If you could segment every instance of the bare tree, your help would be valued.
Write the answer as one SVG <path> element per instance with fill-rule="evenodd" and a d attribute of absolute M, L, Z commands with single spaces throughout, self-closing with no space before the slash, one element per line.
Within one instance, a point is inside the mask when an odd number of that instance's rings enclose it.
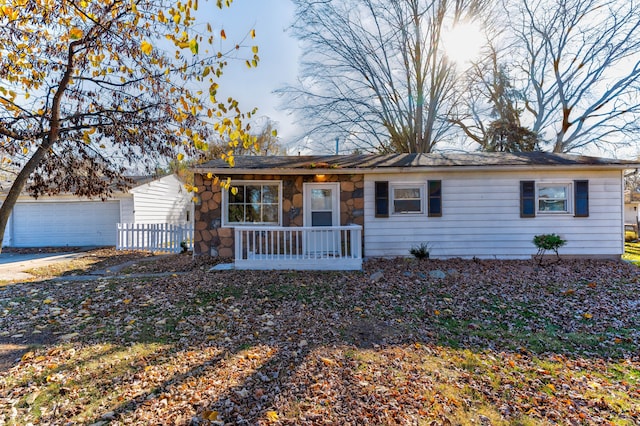
<path fill-rule="evenodd" d="M 346 139 L 355 142 L 358 149 L 383 152 L 429 152 L 451 132 L 453 123 L 447 118 L 459 99 L 455 90 L 458 78 L 454 63 L 447 58 L 442 46 L 443 31 L 461 21 L 477 18 L 487 3 L 479 0 L 397 0 L 343 0 L 339 1 L 293 0 L 298 9 L 292 33 L 302 42 L 304 53 L 299 84 L 282 89 L 280 93 L 285 95 L 288 108 L 301 114 L 311 139 L 320 136 L 323 140 Z"/>
<path fill-rule="evenodd" d="M 514 86 L 507 69 L 506 65 L 499 62 L 499 50 L 494 46 L 489 44 L 485 60 L 474 63 L 471 72 L 467 74 L 467 86 L 463 96 L 464 102 L 460 104 L 461 108 L 456 110 L 456 113 L 450 120 L 459 127 L 467 138 L 477 144 L 481 150 L 486 151 L 514 152 L 533 151 L 538 149 L 538 135 L 521 123 L 524 101 L 523 94 Z"/>
<path fill-rule="evenodd" d="M 508 14 L 508 24 L 514 37 L 514 48 L 508 54 L 514 66 L 520 73 L 521 82 L 526 98 L 524 119 L 531 125 L 531 130 L 547 141 L 547 146 L 555 152 L 579 151 L 589 146 L 612 148 L 633 139 L 628 136 L 638 133 L 640 120 L 640 4 L 634 0 L 522 0 L 517 2 L 503 1 Z"/>

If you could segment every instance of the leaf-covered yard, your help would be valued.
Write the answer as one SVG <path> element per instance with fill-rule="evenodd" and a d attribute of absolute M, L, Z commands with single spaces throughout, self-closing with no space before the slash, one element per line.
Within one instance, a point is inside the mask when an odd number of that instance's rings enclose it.
<path fill-rule="evenodd" d="M 340 424 L 477 425 L 600 424 L 631 425 L 640 423 L 640 287 L 637 267 L 623 262 L 568 261 L 539 266 L 530 261 L 412 260 L 369 261 L 362 272 L 209 272 L 203 263 L 193 264 L 186 256 L 169 256 L 123 272 L 187 271 L 164 277 L 31 282 L 0 287 L 0 340 L 9 349 L 31 346 L 18 361 L 4 365 L 0 371 L 0 424 L 193 424 Z"/>

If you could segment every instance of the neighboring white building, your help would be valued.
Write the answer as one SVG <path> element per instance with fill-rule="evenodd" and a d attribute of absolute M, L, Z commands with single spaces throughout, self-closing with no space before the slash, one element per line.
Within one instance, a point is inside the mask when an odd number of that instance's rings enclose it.
<path fill-rule="evenodd" d="M 555 233 L 568 242 L 559 252 L 565 256 L 619 258 L 624 252 L 624 170 L 638 167 L 639 162 L 543 152 L 517 153 L 475 153 L 459 154 L 437 153 L 428 154 L 262 157 L 236 157 L 234 168 L 219 160 L 194 167 L 195 181 L 201 201 L 195 209 L 194 253 L 233 257 L 245 267 L 268 269 L 283 265 L 293 269 L 297 261 L 305 267 L 338 268 L 340 260 L 361 256 L 354 239 L 362 236 L 362 252 L 365 257 L 409 256 L 410 248 L 426 243 L 433 258 L 470 258 L 529 259 L 538 252 L 532 241 L 535 235 Z M 220 189 L 207 177 L 212 174 L 222 179 L 230 178 L 236 194 Z"/>
<path fill-rule="evenodd" d="M 5 231 L 3 246 L 14 247 L 81 246 L 116 246 L 118 223 L 183 223 L 192 221 L 193 203 L 182 182 L 174 174 L 158 178 L 148 177 L 136 179 L 136 185 L 127 193 L 116 193 L 106 201 L 88 199 L 66 194 L 40 197 L 36 199 L 25 194 L 20 197 L 13 210 Z"/>

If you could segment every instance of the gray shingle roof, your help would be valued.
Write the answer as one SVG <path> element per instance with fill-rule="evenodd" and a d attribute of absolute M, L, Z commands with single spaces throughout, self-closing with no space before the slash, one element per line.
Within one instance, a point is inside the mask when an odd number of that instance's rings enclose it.
<path fill-rule="evenodd" d="M 472 152 L 468 153 L 393 154 L 389 155 L 327 155 L 305 156 L 235 156 L 235 165 L 233 169 L 222 160 L 215 160 L 193 167 L 194 171 L 203 172 L 254 171 L 297 171 L 301 173 L 314 170 L 355 171 L 365 172 L 373 170 L 417 168 L 415 169 L 452 167 L 461 168 L 467 167 L 472 168 L 485 167 L 489 168 L 500 167 L 569 166 L 591 166 L 622 169 L 640 167 L 640 161 L 612 159 L 575 155 L 540 152 L 509 153 Z"/>

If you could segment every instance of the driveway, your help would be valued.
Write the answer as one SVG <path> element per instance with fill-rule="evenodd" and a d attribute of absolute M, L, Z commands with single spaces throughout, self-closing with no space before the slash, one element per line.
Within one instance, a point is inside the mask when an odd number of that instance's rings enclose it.
<path fill-rule="evenodd" d="M 66 261 L 78 258 L 83 256 L 87 253 L 81 252 L 55 253 L 31 253 L 27 254 L 13 253 L 3 253 L 0 253 L 0 282 L 7 281 L 12 281 L 29 280 L 33 276 L 23 271 L 62 261 Z"/>

